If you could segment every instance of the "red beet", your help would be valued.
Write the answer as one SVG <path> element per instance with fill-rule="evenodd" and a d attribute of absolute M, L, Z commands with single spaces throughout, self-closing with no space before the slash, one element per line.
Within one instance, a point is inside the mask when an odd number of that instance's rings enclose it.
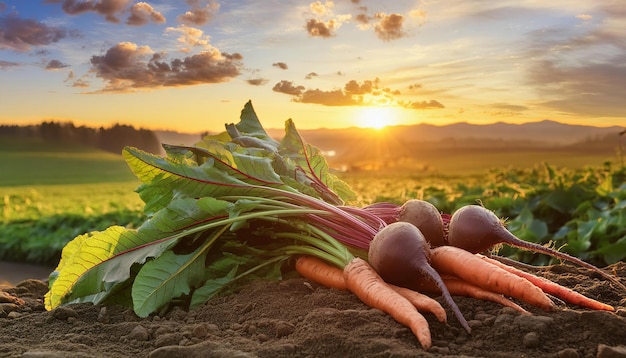
<path fill-rule="evenodd" d="M 467 332 L 471 332 L 470 328 L 450 294 L 438 273 L 430 265 L 430 246 L 418 228 L 412 224 L 405 222 L 397 222 L 388 225 L 377 233 L 370 244 L 368 255 L 368 260 L 370 264 L 385 281 L 399 286 L 410 287 L 417 280 L 421 278 L 433 280 L 442 293 L 447 304 L 453 311 L 458 320 Z"/>
<path fill-rule="evenodd" d="M 473 253 L 478 253 L 486 251 L 494 246 L 498 244 L 505 244 L 531 251 L 546 254 L 561 259 L 566 260 L 586 268 L 590 269 L 626 290 L 626 286 L 613 276 L 586 262 L 562 252 L 538 244 L 525 241 L 518 238 L 506 229 L 500 219 L 492 212 L 482 206 L 474 205 L 468 205 L 457 210 L 452 216 L 450 220 L 447 241 L 449 245 L 461 248 Z"/>
<path fill-rule="evenodd" d="M 413 199 L 405 202 L 400 209 L 397 220 L 410 223 L 416 226 L 422 233 L 432 247 L 442 246 L 447 244 L 444 235 L 444 227 L 441 214 L 435 206 L 427 201 Z"/>

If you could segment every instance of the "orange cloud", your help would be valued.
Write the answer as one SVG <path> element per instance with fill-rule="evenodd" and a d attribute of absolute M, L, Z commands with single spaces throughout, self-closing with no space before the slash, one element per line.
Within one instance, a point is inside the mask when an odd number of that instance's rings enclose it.
<path fill-rule="evenodd" d="M 398 39 L 403 37 L 407 34 L 403 28 L 404 17 L 399 14 L 393 14 L 377 13 L 374 17 L 380 21 L 374 25 L 374 30 L 377 36 L 381 39 L 387 41 Z"/>
<path fill-rule="evenodd" d="M 180 34 L 179 38 L 176 40 L 183 46 L 179 49 L 183 52 L 191 52 L 193 47 L 200 47 L 208 50 L 212 48 L 209 42 L 211 38 L 207 35 L 204 35 L 204 32 L 200 29 L 184 25 L 181 25 L 177 27 L 167 27 L 165 32 L 176 32 Z"/>
<path fill-rule="evenodd" d="M 301 95 L 305 88 L 304 86 L 296 86 L 290 81 L 282 80 L 274 86 L 272 90 L 276 92 L 297 96 Z"/>
<path fill-rule="evenodd" d="M 141 46 L 128 42 L 124 42 L 111 47 L 103 56 L 91 56 L 92 73 L 106 82 L 106 86 L 101 92 L 127 92 L 137 89 L 152 89 L 167 86 L 182 86 L 226 82 L 240 74 L 242 56 L 237 53 L 232 54 L 222 53 L 215 49 L 180 59 L 176 58 L 168 62 L 163 58 L 165 54 L 155 53 L 147 46 Z"/>
<path fill-rule="evenodd" d="M 268 79 L 260 78 L 253 78 L 255 79 L 250 79 L 246 80 L 247 83 L 254 86 L 259 86 L 264 85 L 270 81 Z"/>
<path fill-rule="evenodd" d="M 303 91 L 299 96 L 294 99 L 294 102 L 320 104 L 327 106 L 352 106 L 362 104 L 362 99 L 356 98 L 349 94 L 348 94 L 341 90 L 324 91 L 317 89 Z"/>
<path fill-rule="evenodd" d="M 133 5 L 130 9 L 130 15 L 126 24 L 138 26 L 146 24 L 151 21 L 155 23 L 165 23 L 166 19 L 162 14 L 154 10 L 152 6 L 145 2 L 140 2 Z"/>
<path fill-rule="evenodd" d="M 216 1 L 210 1 L 206 2 L 198 0 L 187 0 L 186 2 L 192 9 L 181 15 L 177 18 L 180 22 L 193 25 L 200 26 L 205 24 L 211 20 L 219 10 L 220 6 Z"/>
<path fill-rule="evenodd" d="M 277 63 L 273 63 L 272 66 L 277 67 L 281 69 L 286 70 L 288 69 L 288 65 L 286 63 L 282 62 L 275 62 Z"/>
<path fill-rule="evenodd" d="M 444 105 L 439 102 L 435 100 L 432 100 L 428 101 L 419 101 L 415 102 L 411 101 L 404 102 L 406 101 L 399 101 L 398 104 L 403 107 L 405 108 L 412 109 L 438 109 L 445 108 Z"/>

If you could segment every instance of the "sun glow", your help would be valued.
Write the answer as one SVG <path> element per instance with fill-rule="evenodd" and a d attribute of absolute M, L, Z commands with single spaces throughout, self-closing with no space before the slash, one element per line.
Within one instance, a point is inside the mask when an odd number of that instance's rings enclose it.
<path fill-rule="evenodd" d="M 398 119 L 394 108 L 388 107 L 361 107 L 357 113 L 356 117 L 357 125 L 361 127 L 371 128 L 379 130 L 383 129 L 388 126 L 396 124 Z"/>

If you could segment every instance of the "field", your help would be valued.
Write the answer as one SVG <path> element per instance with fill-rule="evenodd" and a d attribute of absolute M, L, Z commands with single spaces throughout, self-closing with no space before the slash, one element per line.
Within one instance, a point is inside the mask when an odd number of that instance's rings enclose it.
<path fill-rule="evenodd" d="M 427 170 L 402 169 L 402 165 L 377 171 L 337 172 L 360 195 L 355 205 L 363 206 L 376 202 L 387 201 L 399 204 L 413 197 L 431 201 L 440 211 L 450 213 L 462 205 L 480 202 L 503 218 L 509 218 L 509 228 L 524 239 L 561 246 L 568 243 L 565 250 L 602 265 L 612 263 L 623 258 L 626 251 L 624 232 L 618 228 L 626 223 L 622 210 L 626 205 L 624 194 L 624 169 L 609 162 L 605 154 L 578 156 L 573 153 L 551 152 L 493 152 L 488 155 L 461 150 L 459 155 L 440 153 L 445 158 L 432 158 Z M 143 221 L 142 202 L 134 190 L 139 184 L 120 156 L 74 145 L 36 141 L 13 141 L 4 139 L 0 144 L 0 165 L 5 169 L 0 179 L 2 218 L 0 229 L 0 259 L 5 260 L 55 265 L 58 261 L 62 247 L 75 236 L 114 225 L 136 227 Z M 506 249 L 502 252 L 536 264 L 544 264 L 548 258 Z M 551 159 L 559 164 L 542 163 Z M 434 166 L 438 159 L 441 167 Z"/>
<path fill-rule="evenodd" d="M 472 298 L 457 296 L 453 297 L 472 327 L 470 335 L 456 321 L 438 322 L 433 315 L 425 314 L 433 337 L 433 348 L 424 352 L 410 331 L 379 310 L 368 308 L 349 292 L 322 287 L 287 269 L 281 281 L 244 283 L 236 294 L 214 297 L 193 311 L 178 307 L 142 318 L 120 305 L 71 304 L 47 312 L 42 303 L 49 286 L 42 280 L 26 280 L 13 287 L 0 287 L 0 309 L 0 356 L 18 357 L 29 355 L 126 357 L 130 356 L 247 356 L 338 357 L 389 356 L 400 357 L 477 356 L 493 357 L 548 356 L 569 357 L 623 355 L 626 326 L 624 293 L 580 267 L 557 264 L 553 266 L 525 267 L 531 272 L 616 307 L 616 312 L 593 311 L 561 302 L 553 313 L 525 305 L 533 315 L 522 315 L 508 307 Z M 543 163 L 547 155 L 521 155 L 527 164 L 505 165 L 512 153 L 500 153 L 472 165 L 467 159 L 449 158 L 445 164 L 457 169 L 401 170 L 400 166 L 378 171 L 337 172 L 359 195 L 357 206 L 383 201 L 400 204 L 411 197 L 430 201 L 444 212 L 451 212 L 463 205 L 479 202 L 507 220 L 508 228 L 525 240 L 549 244 L 604 267 L 624 281 L 626 249 L 626 169 L 599 156 L 571 162 L 572 167 Z M 139 185 L 120 156 L 76 148 L 36 145 L 16 150 L 17 144 L 0 153 L 0 166 L 7 168 L 0 179 L 3 218 L 0 228 L 0 259 L 57 265 L 62 246 L 76 236 L 116 224 L 136 227 L 144 221 L 143 203 L 133 190 Z M 548 257 L 502 248 L 500 254 L 537 265 L 555 264 Z"/>
<path fill-rule="evenodd" d="M 3 139 L 0 143 L 0 164 L 4 169 L 0 178 L 0 190 L 2 214 L 0 229 L 0 259 L 52 265 L 59 261 L 61 248 L 72 238 L 80 234 L 95 230 L 102 230 L 113 224 L 136 225 L 142 221 L 142 202 L 134 191 L 139 184 L 120 156 L 78 146 L 58 143 L 52 144 L 36 141 L 14 141 Z"/>

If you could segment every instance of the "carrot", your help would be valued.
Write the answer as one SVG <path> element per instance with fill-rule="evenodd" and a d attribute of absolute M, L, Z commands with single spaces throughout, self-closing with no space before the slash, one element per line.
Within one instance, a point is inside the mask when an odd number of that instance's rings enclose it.
<path fill-rule="evenodd" d="M 514 235 L 504 227 L 503 223 L 494 213 L 483 207 L 478 205 L 467 205 L 456 210 L 449 221 L 447 241 L 448 245 L 464 249 L 472 253 L 480 253 L 485 251 L 498 244 L 504 244 L 539 253 L 542 253 L 562 260 L 566 260 L 578 265 L 594 271 L 622 289 L 626 291 L 626 286 L 616 277 L 604 271 L 597 267 L 578 258 L 542 245 L 522 240 Z"/>
<path fill-rule="evenodd" d="M 341 290 L 347 290 L 342 270 L 329 264 L 325 261 L 313 256 L 304 255 L 297 258 L 295 267 L 297 272 L 302 276 L 312 281 L 324 286 Z M 430 297 L 406 288 L 388 284 L 391 288 L 409 301 L 420 312 L 425 311 L 433 314 L 441 322 L 446 322 L 447 318 L 446 313 L 442 306 L 435 300 Z"/>
<path fill-rule="evenodd" d="M 467 282 L 487 290 L 507 295 L 548 311 L 554 310 L 556 306 L 542 290 L 524 278 L 517 276 L 481 259 L 473 254 L 465 250 L 450 246 L 442 246 L 432 250 L 431 255 L 432 265 L 439 273 L 457 276 Z"/>
<path fill-rule="evenodd" d="M 431 336 L 428 324 L 424 316 L 420 314 L 410 302 L 395 291 L 387 284 L 383 280 L 365 260 L 357 257 L 350 261 L 344 268 L 343 273 L 347 288 L 359 298 L 364 303 L 370 307 L 378 309 L 392 316 L 395 320 L 411 329 L 411 330 L 425 350 L 429 349 L 432 345 Z"/>
<path fill-rule="evenodd" d="M 343 271 L 337 267 L 329 264 L 325 261 L 314 256 L 304 255 L 297 258 L 295 266 L 296 271 L 302 276 L 312 281 L 329 288 L 334 288 L 340 290 L 347 290 L 346 284 L 343 275 Z"/>
<path fill-rule="evenodd" d="M 396 286 L 391 284 L 388 284 L 392 289 L 411 302 L 415 308 L 419 311 L 425 311 L 433 314 L 440 322 L 445 323 L 447 322 L 447 316 L 445 311 L 441 304 L 432 298 L 428 296 L 405 287 Z"/>
<path fill-rule="evenodd" d="M 596 310 L 601 310 L 614 311 L 614 307 L 587 297 L 566 287 L 560 285 L 545 278 L 536 276 L 482 255 L 476 255 L 485 261 L 490 263 L 518 276 L 526 279 L 545 292 L 555 296 L 569 303 Z"/>
<path fill-rule="evenodd" d="M 512 308 L 522 314 L 531 314 L 528 311 L 500 294 L 490 291 L 484 289 L 457 278 L 448 276 L 442 276 L 442 278 L 451 295 L 470 297 L 477 299 L 489 301 L 499 304 L 503 306 Z M 412 285 L 411 288 L 421 292 L 440 293 L 440 291 L 436 285 L 430 281 L 420 280 L 416 285 Z"/>

